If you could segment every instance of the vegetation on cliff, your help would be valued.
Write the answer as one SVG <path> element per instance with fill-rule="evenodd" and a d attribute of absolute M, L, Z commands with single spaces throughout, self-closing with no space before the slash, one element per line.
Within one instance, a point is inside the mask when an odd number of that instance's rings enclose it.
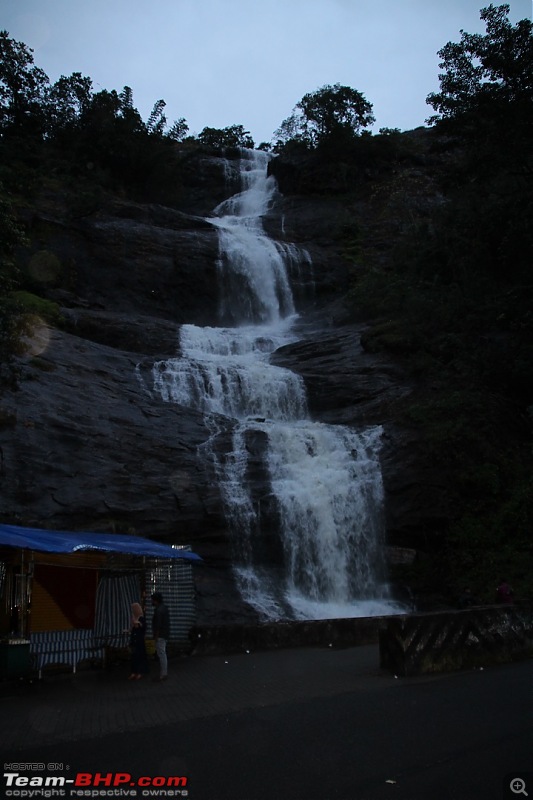
<path fill-rule="evenodd" d="M 435 149 L 440 151 L 440 165 L 435 177 L 442 201 L 429 213 L 416 213 L 396 238 L 389 270 L 375 270 L 354 287 L 354 297 L 367 297 L 368 304 L 392 317 L 396 334 L 410 339 L 407 355 L 425 388 L 419 403 L 409 410 L 412 421 L 422 425 L 427 445 L 454 477 L 450 484 L 455 508 L 443 548 L 439 551 L 452 582 L 473 583 L 477 592 L 490 596 L 496 569 L 514 578 L 522 594 L 531 594 L 533 503 L 531 424 L 533 420 L 533 287 L 530 273 L 533 260 L 533 233 L 528 221 L 533 210 L 531 143 L 533 126 L 533 24 L 527 19 L 512 27 L 508 20 L 508 6 L 489 7 L 480 13 L 486 25 L 486 35 L 462 33 L 460 43 L 448 43 L 441 51 L 440 92 L 429 95 L 428 102 L 437 113 L 430 121 L 435 125 Z M 375 328 L 368 338 L 373 346 L 379 346 L 380 334 Z"/>
<path fill-rule="evenodd" d="M 533 297 L 531 275 L 533 252 L 532 212 L 533 48 L 532 23 L 525 19 L 512 26 L 508 20 L 509 6 L 483 8 L 486 35 L 462 33 L 460 43 L 448 43 L 441 51 L 440 91 L 426 98 L 436 113 L 429 121 L 432 127 L 405 134 L 383 130 L 379 136 L 355 135 L 343 148 L 329 147 L 327 137 L 296 159 L 288 146 L 275 167 L 289 190 L 308 193 L 344 192 L 350 212 L 339 227 L 339 238 L 353 266 L 352 314 L 369 322 L 363 344 L 370 351 L 386 351 L 406 365 L 416 386 L 411 405 L 402 412 L 401 424 L 417 428 L 430 458 L 446 472 L 451 512 L 445 531 L 429 531 L 424 547 L 430 552 L 422 567 L 403 571 L 403 578 L 417 583 L 424 593 L 449 585 L 452 595 L 470 583 L 477 595 L 491 601 L 494 582 L 500 572 L 512 576 L 520 593 L 531 595 L 533 503 L 531 423 L 533 419 Z M 333 176 L 339 171 L 347 177 L 341 185 Z M 405 544 L 421 544 L 420 531 L 416 540 Z"/>

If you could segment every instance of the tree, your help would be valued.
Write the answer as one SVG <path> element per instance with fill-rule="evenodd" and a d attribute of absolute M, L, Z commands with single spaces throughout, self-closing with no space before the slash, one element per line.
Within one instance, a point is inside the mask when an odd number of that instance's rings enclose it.
<path fill-rule="evenodd" d="M 166 137 L 172 141 L 180 142 L 184 140 L 189 130 L 189 127 L 184 117 L 174 121 L 172 125 L 166 134 Z"/>
<path fill-rule="evenodd" d="M 122 109 L 121 99 L 114 89 L 110 92 L 104 89 L 97 93 L 92 95 L 91 100 L 89 105 L 82 115 L 81 124 L 86 134 L 97 136 L 99 140 L 103 142 L 111 133 L 116 127 L 116 121 L 120 117 Z"/>
<path fill-rule="evenodd" d="M 277 139 L 278 146 L 283 145 L 292 140 L 302 142 L 314 148 L 328 139 L 335 138 L 351 139 L 358 135 L 362 129 L 372 124 L 375 120 L 372 110 L 372 106 L 358 90 L 338 84 L 326 85 L 315 91 L 307 94 L 299 101 L 292 113 L 281 125 L 274 134 Z"/>
<path fill-rule="evenodd" d="M 460 43 L 449 42 L 437 53 L 441 59 L 439 66 L 444 71 L 439 75 L 440 92 L 428 94 L 427 101 L 438 113 L 427 121 L 433 123 L 444 121 L 452 122 L 452 128 L 473 132 L 487 121 L 495 122 L 498 117 L 507 128 L 527 116 L 527 125 L 531 124 L 533 113 L 533 23 L 525 18 L 512 27 L 508 18 L 510 7 L 506 4 L 496 7 L 491 4 L 480 11 L 480 17 L 486 24 L 486 35 L 461 32 Z"/>
<path fill-rule="evenodd" d="M 149 133 L 158 136 L 162 136 L 167 123 L 167 119 L 164 110 L 166 106 L 166 103 L 162 98 L 155 103 L 147 123 L 147 129 Z"/>
<path fill-rule="evenodd" d="M 133 109 L 133 93 L 131 87 L 125 85 L 120 93 L 119 98 L 121 102 L 121 107 L 123 112 L 130 109 Z"/>
<path fill-rule="evenodd" d="M 124 86 L 122 91 L 119 95 L 120 105 L 119 115 L 121 122 L 121 127 L 124 132 L 128 132 L 133 136 L 140 134 L 146 135 L 147 129 L 147 125 L 145 125 L 139 112 L 133 104 L 133 96 L 132 89 L 128 86 Z"/>
<path fill-rule="evenodd" d="M 533 116 L 533 23 L 525 18 L 512 27 L 508 19 L 509 4 L 491 6 L 481 10 L 480 15 L 486 26 L 486 34 L 471 34 L 461 31 L 460 43 L 449 42 L 438 52 L 441 59 L 440 91 L 429 95 L 426 100 L 438 113 L 428 121 L 438 126 L 455 140 L 457 154 L 448 169 L 448 183 L 455 187 L 456 195 L 448 211 L 453 215 L 447 222 L 443 235 L 455 234 L 461 246 L 461 261 L 468 264 L 470 273 L 482 266 L 505 279 L 528 279 L 533 251 L 533 238 L 529 222 L 533 200 L 531 178 L 533 174 L 532 140 Z"/>
<path fill-rule="evenodd" d="M 0 33 L 0 130 L 6 130 L 10 128 L 26 129 L 38 127 L 42 119 L 42 107 L 45 90 L 49 82 L 47 75 L 41 69 L 34 66 L 33 51 L 23 43 L 10 39 L 7 31 L 3 30 Z"/>
<path fill-rule="evenodd" d="M 254 142 L 249 132 L 245 130 L 242 125 L 233 125 L 222 129 L 218 129 L 209 127 L 205 127 L 197 137 L 199 142 L 203 145 L 217 149 L 243 147 L 252 149 L 254 146 Z"/>
<path fill-rule="evenodd" d="M 67 128 L 73 128 L 87 111 L 91 103 L 92 82 L 90 78 L 82 76 L 78 71 L 69 77 L 61 76 L 56 83 L 46 91 L 46 109 L 48 124 L 48 132 L 53 135 Z"/>

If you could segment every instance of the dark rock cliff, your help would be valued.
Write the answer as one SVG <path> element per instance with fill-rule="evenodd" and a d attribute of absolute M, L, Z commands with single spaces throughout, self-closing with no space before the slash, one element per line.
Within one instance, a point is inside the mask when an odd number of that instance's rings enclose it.
<path fill-rule="evenodd" d="M 39 294 L 59 304 L 62 320 L 59 328 L 36 322 L 21 367 L 20 388 L 2 395 L 0 414 L 1 519 L 9 523 L 54 528 L 130 531 L 168 541 L 191 544 L 206 562 L 196 570 L 200 622 L 254 618 L 238 599 L 230 572 L 232 549 L 214 476 L 200 446 L 210 437 L 201 415 L 189 408 L 166 404 L 153 394 L 151 372 L 154 362 L 176 354 L 180 323 L 217 324 L 217 232 L 205 217 L 216 203 L 236 190 L 223 163 L 211 158 L 199 161 L 189 186 L 190 212 L 108 198 L 89 213 L 76 212 L 71 198 L 48 194 L 29 212 L 22 213 L 32 244 L 23 255 L 30 271 L 40 252 L 51 253 L 61 266 L 61 278 L 33 275 Z M 264 224 L 275 239 L 296 243 L 310 254 L 309 275 L 293 276 L 297 301 L 302 314 L 301 340 L 278 351 L 272 360 L 303 375 L 308 391 L 311 415 L 322 421 L 352 425 L 382 424 L 384 428 L 383 466 L 390 542 L 404 544 L 417 534 L 439 524 L 447 514 L 444 480 L 418 458 L 415 432 L 398 425 L 398 409 L 413 390 L 400 368 L 362 350 L 361 325 L 350 322 L 342 301 L 351 275 L 339 248 L 337 230 L 346 216 L 342 200 L 286 194 L 281 196 Z M 258 465 L 256 477 L 258 494 L 269 495 Z M 248 445 L 259 465 L 260 441 Z M 221 418 L 220 427 L 230 429 L 230 422 Z"/>

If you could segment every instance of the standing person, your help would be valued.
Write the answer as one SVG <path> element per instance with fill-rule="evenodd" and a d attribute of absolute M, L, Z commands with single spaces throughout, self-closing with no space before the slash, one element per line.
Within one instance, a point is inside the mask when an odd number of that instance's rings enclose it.
<path fill-rule="evenodd" d="M 155 643 L 156 652 L 159 660 L 160 670 L 160 674 L 159 678 L 154 680 L 165 681 L 168 676 L 168 666 L 166 649 L 166 645 L 170 632 L 170 621 L 168 607 L 164 604 L 163 595 L 159 592 L 154 592 L 151 597 L 154 608 L 152 623 L 152 632 Z"/>
<path fill-rule="evenodd" d="M 508 604 L 513 603 L 514 592 L 508 583 L 505 578 L 502 578 L 496 590 L 496 603 L 504 603 Z"/>
<path fill-rule="evenodd" d="M 478 605 L 478 601 L 474 596 L 470 588 L 471 587 L 465 587 L 462 593 L 459 598 L 458 604 L 460 608 L 464 609 L 468 608 L 472 606 Z"/>
<path fill-rule="evenodd" d="M 131 606 L 130 646 L 131 650 L 131 673 L 128 680 L 138 680 L 149 672 L 149 668 L 145 642 L 146 626 L 144 614 L 142 607 L 139 603 L 135 602 Z"/>

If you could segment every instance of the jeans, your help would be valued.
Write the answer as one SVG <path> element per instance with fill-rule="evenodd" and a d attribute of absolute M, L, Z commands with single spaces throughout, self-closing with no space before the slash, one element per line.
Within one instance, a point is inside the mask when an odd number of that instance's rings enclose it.
<path fill-rule="evenodd" d="M 158 638 L 155 644 L 156 653 L 158 657 L 160 666 L 160 677 L 166 676 L 168 671 L 168 666 L 166 650 L 166 639 L 162 638 Z"/>

